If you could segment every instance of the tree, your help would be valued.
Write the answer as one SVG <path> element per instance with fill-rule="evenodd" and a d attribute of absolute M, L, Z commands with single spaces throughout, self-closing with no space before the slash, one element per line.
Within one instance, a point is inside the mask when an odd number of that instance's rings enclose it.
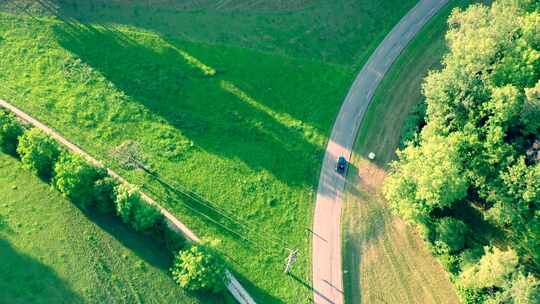
<path fill-rule="evenodd" d="M 465 197 L 468 183 L 463 171 L 459 151 L 459 140 L 458 136 L 444 137 L 435 135 L 428 140 L 424 140 L 421 146 L 417 147 L 409 146 L 398 153 L 399 162 L 393 164 L 393 171 L 387 179 L 383 191 L 385 196 L 395 211 L 406 219 L 414 221 L 421 221 L 428 217 L 430 212 L 435 209 L 449 207 L 455 202 Z"/>
<path fill-rule="evenodd" d="M 36 128 L 32 128 L 32 129 L 25 131 L 19 139 L 19 144 L 17 148 L 17 153 L 20 155 L 23 166 L 36 174 L 42 178 L 46 179 L 50 179 L 52 176 L 54 165 L 60 154 L 60 149 L 55 141 L 40 130 Z"/>
<path fill-rule="evenodd" d="M 510 298 L 512 298 L 514 304 L 529 304 L 533 303 L 540 304 L 540 280 L 536 278 L 531 274 L 526 275 L 520 274 L 514 278 L 514 279 L 509 290 Z"/>
<path fill-rule="evenodd" d="M 523 156 L 518 161 L 500 174 L 500 183 L 496 191 L 493 196 L 494 204 L 487 214 L 489 219 L 503 229 L 507 231 L 516 248 L 521 255 L 527 259 L 531 259 L 536 265 L 540 265 L 540 182 L 540 165 L 527 166 Z"/>
<path fill-rule="evenodd" d="M 126 185 L 121 185 L 117 187 L 116 196 L 116 209 L 117 213 L 125 223 L 129 224 L 135 231 L 144 231 L 154 227 L 163 219 L 161 212 L 154 206 L 142 200 L 139 191 Z"/>
<path fill-rule="evenodd" d="M 454 218 L 449 217 L 445 217 L 437 221 L 435 231 L 436 229 L 436 236 L 437 240 L 442 242 L 447 245 L 449 249 L 449 253 L 454 253 L 459 251 L 464 248 L 465 244 L 465 238 L 468 231 L 466 224 L 459 220 Z"/>
<path fill-rule="evenodd" d="M 94 203 L 94 186 L 95 182 L 106 175 L 105 171 L 90 164 L 79 155 L 68 153 L 62 153 L 62 154 L 55 166 L 55 175 L 53 181 L 54 186 L 67 197 L 84 207 L 88 207 Z"/>
<path fill-rule="evenodd" d="M 522 273 L 517 273 L 512 280 L 507 282 L 502 291 L 495 293 L 485 301 L 485 304 L 540 304 L 540 281 L 532 275 L 525 275 Z"/>
<path fill-rule="evenodd" d="M 520 117 L 520 119 L 523 125 L 523 132 L 525 136 L 529 135 L 533 135 L 540 136 L 540 119 L 537 118 L 540 117 L 540 79 L 535 87 L 526 89 L 525 91 L 526 99 Z"/>
<path fill-rule="evenodd" d="M 11 155 L 15 155 L 18 143 L 18 137 L 23 134 L 24 130 L 20 123 L 17 122 L 14 116 L 3 111 L 0 111 L 0 150 Z"/>
<path fill-rule="evenodd" d="M 141 200 L 139 192 L 134 188 L 124 184 L 120 184 L 116 189 L 116 196 L 115 207 L 117 215 L 122 219 L 124 223 L 130 223 L 133 212 L 134 206 L 136 204 Z"/>
<path fill-rule="evenodd" d="M 516 252 L 512 250 L 503 251 L 495 247 L 485 248 L 485 255 L 480 259 L 479 263 L 463 271 L 459 278 L 458 283 L 461 287 L 472 289 L 479 289 L 496 287 L 500 288 L 504 287 L 506 283 L 516 271 L 519 261 Z"/>
<path fill-rule="evenodd" d="M 392 164 L 392 172 L 385 181 L 384 194 L 390 205 L 400 216 L 423 227 L 433 227 L 428 239 L 434 242 L 433 248 L 449 271 L 464 269 L 460 277 L 460 293 L 471 303 L 482 303 L 503 287 L 502 283 L 510 279 L 503 269 L 515 267 L 520 262 L 532 268 L 537 274 L 540 269 L 540 167 L 527 150 L 534 141 L 540 138 L 540 2 L 533 0 L 497 0 L 490 5 L 474 4 L 463 10 L 454 10 L 449 19 L 449 30 L 446 36 L 448 52 L 443 58 L 442 69 L 429 73 L 422 87 L 427 106 L 425 124 L 415 145 L 398 152 L 398 161 Z M 455 253 L 464 248 L 463 225 L 438 219 L 458 212 L 466 220 L 475 218 L 465 214 L 468 209 L 480 212 L 482 217 L 497 225 L 497 234 L 501 233 L 511 251 L 502 253 L 493 249 L 482 258 L 483 264 L 472 265 L 470 260 L 455 267 Z M 475 232 L 485 234 L 480 236 L 490 242 L 495 234 L 487 228 Z M 473 206 L 458 211 L 456 202 Z M 525 160 L 526 152 L 530 157 Z"/>
<path fill-rule="evenodd" d="M 97 207 L 99 211 L 106 213 L 114 210 L 114 203 L 116 199 L 115 188 L 118 187 L 118 182 L 113 178 L 109 176 L 104 177 L 98 180 L 94 183 L 94 192 L 95 202 Z"/>
<path fill-rule="evenodd" d="M 171 270 L 174 279 L 181 287 L 191 291 L 206 291 L 216 293 L 222 291 L 224 287 L 225 277 L 225 268 L 223 262 L 214 248 L 207 244 L 197 244 L 186 250 L 178 252 Z"/>
<path fill-rule="evenodd" d="M 140 199 L 134 207 L 131 222 L 131 226 L 137 231 L 144 231 L 152 228 L 156 226 L 163 218 L 161 213 L 156 206 L 154 206 L 141 200 Z"/>

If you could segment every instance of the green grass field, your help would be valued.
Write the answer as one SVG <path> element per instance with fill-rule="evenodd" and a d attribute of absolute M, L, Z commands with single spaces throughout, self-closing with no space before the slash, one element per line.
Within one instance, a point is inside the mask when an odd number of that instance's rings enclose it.
<path fill-rule="evenodd" d="M 361 126 L 351 161 L 354 169 L 349 175 L 343 214 L 344 244 L 343 242 L 344 280 L 346 296 L 346 303 L 459 303 L 455 292 L 445 272 L 412 229 L 392 214 L 382 196 L 381 189 L 390 160 L 395 159 L 395 151 L 398 147 L 402 127 L 408 114 L 415 105 L 422 100 L 421 84 L 428 71 L 438 67 L 446 48 L 444 37 L 447 28 L 446 19 L 452 8 L 458 6 L 465 6 L 472 1 L 457 0 L 451 2 L 438 15 L 433 18 L 404 51 L 384 78 L 376 92 L 373 100 Z M 374 152 L 377 156 L 375 162 L 367 161 L 368 152 Z"/>
<path fill-rule="evenodd" d="M 177 286 L 167 272 L 171 258 L 164 248 L 150 239 L 134 232 L 116 218 L 111 216 L 91 216 L 87 215 L 49 186 L 22 168 L 19 161 L 0 153 L 0 262 L 0 303 L 154 303 L 219 303 L 223 301 L 218 298 L 204 298 L 186 294 Z"/>
<path fill-rule="evenodd" d="M 211 202 L 211 208 L 187 200 L 155 179 L 141 172 L 123 171 L 130 181 L 140 185 L 202 237 L 218 238 L 230 265 L 259 303 L 308 303 L 310 296 L 310 243 L 306 228 L 311 226 L 315 188 L 326 140 L 338 109 L 357 70 L 390 29 L 416 1 L 405 1 L 277 1 L 267 5 L 260 1 L 238 1 L 217 7 L 210 1 L 186 1 L 186 7 L 145 6 L 117 1 L 111 2 L 95 1 L 87 7 L 86 1 L 57 2 L 44 0 L 50 7 L 28 6 L 25 14 L 0 14 L 0 95 L 54 128 L 98 158 L 110 163 L 109 150 L 126 140 L 135 140 L 140 143 L 153 170 L 170 184 L 195 191 Z M 284 276 L 282 272 L 287 253 L 284 248 L 299 248 L 300 255 L 292 277 Z M 13 3 L 21 6 L 29 1 L 9 1 L 2 7 L 13 12 Z M 42 12 L 59 14 L 62 19 L 38 16 Z M 215 211 L 214 206 L 226 212 L 226 217 Z M 215 70 L 215 76 L 206 75 Z"/>

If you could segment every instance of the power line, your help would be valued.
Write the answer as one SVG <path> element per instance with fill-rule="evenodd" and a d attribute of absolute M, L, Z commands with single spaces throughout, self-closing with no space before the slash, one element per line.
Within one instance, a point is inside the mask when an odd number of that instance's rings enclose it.
<path fill-rule="evenodd" d="M 227 219 L 247 229 L 249 233 L 253 232 L 260 237 L 266 240 L 270 241 L 279 246 L 282 250 L 286 249 L 287 244 L 283 240 L 267 234 L 263 235 L 255 230 L 255 228 L 248 227 L 250 224 L 243 223 L 243 219 L 236 218 L 228 213 L 227 211 L 216 206 L 206 199 L 194 192 L 186 189 L 178 184 L 174 183 L 174 187 L 170 181 L 165 180 L 158 175 L 154 173 L 144 170 L 144 171 L 158 180 L 162 184 L 169 189 L 173 191 L 181 194 L 185 196 L 193 201 L 202 205 L 208 208 Z"/>

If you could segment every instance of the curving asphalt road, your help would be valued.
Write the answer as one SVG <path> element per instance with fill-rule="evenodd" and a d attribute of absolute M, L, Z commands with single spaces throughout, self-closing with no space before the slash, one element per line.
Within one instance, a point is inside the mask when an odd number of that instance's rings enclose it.
<path fill-rule="evenodd" d="M 312 255 L 312 265 L 314 304 L 342 304 L 344 300 L 344 295 L 342 279 L 341 230 L 341 213 L 342 195 L 345 183 L 345 178 L 335 172 L 337 158 L 341 155 L 350 160 L 352 148 L 361 122 L 376 89 L 385 74 L 398 56 L 406 46 L 427 21 L 446 4 L 449 0 L 422 0 L 406 14 L 385 38 L 366 63 L 355 80 L 346 97 L 335 122 L 327 147 L 322 165 L 316 201 L 313 226 Z"/>

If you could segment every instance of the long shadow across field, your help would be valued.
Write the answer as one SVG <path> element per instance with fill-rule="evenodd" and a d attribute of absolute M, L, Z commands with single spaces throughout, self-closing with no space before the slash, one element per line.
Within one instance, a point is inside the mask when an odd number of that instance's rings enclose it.
<path fill-rule="evenodd" d="M 97 70 L 135 102 L 142 104 L 153 113 L 161 117 L 205 151 L 231 159 L 239 159 L 255 170 L 265 169 L 284 182 L 293 186 L 312 185 L 318 170 L 317 155 L 322 155 L 324 141 L 319 145 L 306 139 L 302 130 L 286 124 L 285 119 L 293 119 L 285 114 L 276 113 L 264 106 L 259 106 L 258 101 L 233 83 L 233 92 L 228 91 L 227 73 L 218 71 L 218 75 L 212 77 L 206 76 L 196 67 L 187 62 L 180 44 L 163 46 L 163 40 L 159 37 L 142 34 L 133 34 L 146 41 L 145 45 L 140 44 L 121 31 L 77 23 L 65 23 L 55 28 L 55 32 L 62 47 L 79 56 L 81 60 Z"/>
<path fill-rule="evenodd" d="M 215 7 L 220 5 L 212 1 L 198 1 L 170 0 L 167 4 L 157 1 L 123 3 L 119 4 L 104 0 L 100 1 L 70 0 L 35 0 L 40 9 L 62 20 L 72 20 L 76 22 L 98 24 L 108 27 L 119 25 L 125 25 L 157 33 L 176 46 L 176 41 L 207 41 L 194 36 L 208 36 L 209 41 L 200 44 L 211 46 L 217 50 L 233 45 L 244 46 L 241 41 L 268 44 L 278 43 L 279 48 L 271 53 L 282 54 L 281 49 L 296 48 L 302 42 L 288 43 L 283 38 L 272 42 L 268 42 L 268 37 L 278 38 L 273 35 L 290 35 L 291 29 L 282 24 L 295 28 L 306 18 L 322 18 L 317 16 L 327 11 L 335 15 L 335 8 L 328 4 L 315 3 L 307 4 L 303 1 L 284 1 L 286 6 L 295 6 L 291 2 L 296 2 L 305 7 L 318 7 L 308 13 L 280 14 L 281 9 L 275 8 L 250 13 L 239 8 L 231 10 Z M 295 66 L 297 72 L 278 73 L 266 73 L 269 67 L 275 69 L 277 64 L 289 63 L 294 60 L 288 57 L 276 58 L 279 62 L 261 59 L 262 53 L 255 51 L 259 47 L 249 48 L 253 43 L 247 43 L 249 49 L 254 51 L 245 53 L 234 68 L 245 69 L 252 72 L 255 64 L 261 74 L 245 81 L 250 86 L 258 86 L 261 81 L 265 82 L 261 76 L 264 74 L 273 79 L 256 89 L 272 89 L 278 91 L 288 86 L 287 94 L 296 97 L 310 99 L 320 97 L 309 92 L 294 91 L 294 82 L 313 83 L 314 88 L 323 86 L 330 81 L 336 82 L 335 75 L 323 75 L 314 72 L 311 78 L 302 77 L 309 73 L 304 66 L 316 65 L 321 66 L 323 62 L 311 62 L 319 55 L 306 56 L 305 50 L 293 58 L 303 58 L 304 62 Z M 307 123 L 320 132 L 328 131 L 329 123 L 335 116 L 337 108 L 329 107 L 328 103 L 316 105 L 302 106 L 281 100 L 268 100 L 259 100 L 276 111 L 287 113 L 294 117 Z M 267 27 L 243 24 L 243 20 L 250 20 L 254 18 L 263 18 L 256 23 L 267 23 Z M 354 6 L 369 6 L 369 10 L 376 10 L 378 5 L 359 4 L 353 0 L 340 0 Z M 310 44 L 308 48 L 326 53 L 322 45 Z M 236 2 L 238 7 L 253 1 L 234 0 L 224 6 Z M 328 92 L 329 95 L 341 94 L 349 83 L 338 91 Z M 231 36 L 236 43 L 220 43 L 221 40 L 229 41 Z M 342 4 L 335 7 L 346 10 L 347 4 Z M 329 64 L 325 69 L 331 70 L 336 67 Z M 385 3 L 379 5 L 393 7 L 390 3 Z M 318 39 L 319 44 L 326 40 Z M 372 33 L 366 32 L 364 36 L 368 36 Z M 313 22 L 306 23 L 313 27 Z M 309 35 L 317 35 L 316 31 Z M 257 5 L 264 6 L 260 1 Z M 194 9 L 186 8 L 191 5 Z M 297 37 L 301 40 L 306 37 Z M 203 4 L 193 5 L 198 2 Z M 348 46 L 356 50 L 354 46 Z M 259 36 L 264 35 L 266 39 Z M 335 102 L 340 102 L 341 98 Z"/>
<path fill-rule="evenodd" d="M 54 270 L 43 264 L 31 257 L 17 251 L 7 240 L 0 238 L 0 303 L 22 304 L 27 303 L 84 303 L 83 299 L 72 290 L 70 286 L 59 277 Z"/>

